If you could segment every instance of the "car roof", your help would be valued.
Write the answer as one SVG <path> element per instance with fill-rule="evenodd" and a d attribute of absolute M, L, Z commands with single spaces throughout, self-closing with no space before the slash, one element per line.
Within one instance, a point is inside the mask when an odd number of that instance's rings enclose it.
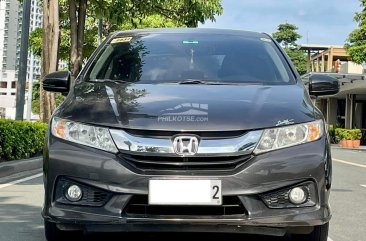
<path fill-rule="evenodd" d="M 151 29 L 141 29 L 122 31 L 118 31 L 113 33 L 112 36 L 115 37 L 121 36 L 130 35 L 134 36 L 144 34 L 212 34 L 233 35 L 239 35 L 245 37 L 254 37 L 259 38 L 264 37 L 268 37 L 268 35 L 264 33 L 262 33 L 240 30 L 223 29 L 207 28 L 153 28 Z"/>

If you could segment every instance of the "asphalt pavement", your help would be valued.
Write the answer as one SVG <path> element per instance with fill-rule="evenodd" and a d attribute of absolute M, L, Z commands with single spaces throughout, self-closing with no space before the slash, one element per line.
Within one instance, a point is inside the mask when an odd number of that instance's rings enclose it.
<path fill-rule="evenodd" d="M 335 241 L 366 241 L 366 160 L 366 152 L 356 151 L 350 151 L 337 149 L 333 149 L 332 153 L 333 161 L 333 183 L 330 202 L 333 214 L 330 227 L 330 237 Z"/>
<path fill-rule="evenodd" d="M 329 241 L 366 241 L 366 175 L 366 152 L 352 151 L 333 149 L 333 184 L 331 198 L 333 217 L 331 221 L 330 230 Z M 43 226 L 43 221 L 40 213 L 43 201 L 43 180 L 41 174 L 30 173 L 26 178 L 15 177 L 15 178 L 0 179 L 0 241 L 45 241 Z M 86 235 L 85 239 L 90 241 L 105 240 L 111 241 L 116 240 L 145 240 L 153 241 L 157 240 L 161 241 L 178 239 L 199 240 L 238 240 L 253 241 L 264 240 L 273 241 L 277 240 L 280 241 L 285 240 L 271 237 L 265 237 L 241 235 L 215 234 L 129 234 L 122 233 L 110 234 L 97 234 Z"/>

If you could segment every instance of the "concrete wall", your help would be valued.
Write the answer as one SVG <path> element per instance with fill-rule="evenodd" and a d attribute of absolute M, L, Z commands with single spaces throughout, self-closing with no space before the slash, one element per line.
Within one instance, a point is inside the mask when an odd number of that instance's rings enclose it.
<path fill-rule="evenodd" d="M 354 127 L 358 128 L 362 128 L 362 114 L 363 114 L 362 112 L 364 103 L 355 103 L 355 107 L 354 120 Z"/>
<path fill-rule="evenodd" d="M 342 63 L 341 67 L 340 65 L 340 69 L 339 73 L 350 74 L 363 74 L 363 66 L 355 63 L 353 62 L 345 62 L 347 63 Z"/>
<path fill-rule="evenodd" d="M 2 110 L 3 109 L 5 109 L 5 118 L 8 119 L 15 119 L 16 110 L 15 105 L 15 96 L 0 96 L 0 101 Z M 36 114 L 31 113 L 31 120 L 39 120 L 39 115 L 34 115 Z M 27 102 L 27 97 L 25 103 L 24 108 L 24 119 L 26 116 L 26 112 L 28 103 Z M 26 95 L 27 96 L 27 92 Z"/>
<path fill-rule="evenodd" d="M 17 97 L 13 96 L 8 96 L 0 95 L 0 107 L 7 108 L 15 108 L 15 98 Z"/>
<path fill-rule="evenodd" d="M 328 124 L 332 125 L 336 125 L 337 123 L 337 112 L 338 104 L 337 99 L 333 98 L 328 98 L 327 101 L 327 106 L 326 119 Z"/>
<path fill-rule="evenodd" d="M 16 81 L 15 75 L 16 71 L 14 70 L 7 70 L 0 73 L 4 76 L 6 76 L 6 78 L 0 78 L 0 81 L 3 82 L 7 82 L 7 88 L 0 88 L 0 93 L 4 93 L 8 96 L 13 95 L 16 93 L 16 88 L 12 88 L 12 84 L 15 80 Z M 2 104 L 2 102 L 0 102 L 0 107 L 4 107 Z"/>

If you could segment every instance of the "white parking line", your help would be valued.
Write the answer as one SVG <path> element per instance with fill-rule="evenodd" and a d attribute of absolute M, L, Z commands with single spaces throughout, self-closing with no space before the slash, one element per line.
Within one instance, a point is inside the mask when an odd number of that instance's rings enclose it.
<path fill-rule="evenodd" d="M 328 241 L 334 241 L 329 237 L 328 237 Z"/>
<path fill-rule="evenodd" d="M 363 168 L 366 168 L 366 165 L 364 165 L 352 162 L 342 160 L 338 159 L 332 158 L 333 161 L 339 162 L 345 164 L 351 165 Z"/>
<path fill-rule="evenodd" d="M 4 188 L 20 183 L 30 180 L 40 177 L 44 174 L 43 173 L 39 173 L 39 174 L 34 175 L 21 179 L 13 181 L 8 183 L 2 184 L 0 184 L 0 189 Z"/>
<path fill-rule="evenodd" d="M 366 188 L 366 185 L 363 185 L 361 184 L 359 185 Z"/>

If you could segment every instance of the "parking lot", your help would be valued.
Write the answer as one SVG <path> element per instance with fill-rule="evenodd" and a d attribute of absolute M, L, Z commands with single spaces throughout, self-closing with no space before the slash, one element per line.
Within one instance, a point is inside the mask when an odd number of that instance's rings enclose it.
<path fill-rule="evenodd" d="M 333 188 L 331 196 L 331 204 L 333 213 L 333 217 L 331 221 L 329 240 L 338 241 L 366 241 L 365 219 L 366 213 L 366 152 L 346 150 L 333 148 Z M 45 241 L 43 233 L 43 221 L 40 214 L 43 201 L 43 194 L 42 173 L 30 173 L 29 177 L 10 180 L 0 180 L 0 241 Z M 89 240 L 118 240 L 130 238 L 136 240 L 172 240 L 184 237 L 185 239 L 216 240 L 283 240 L 270 237 L 263 237 L 242 235 L 212 234 L 169 234 L 138 234 L 138 237 L 120 233 L 115 234 L 95 234 L 89 235 L 84 239 Z"/>

